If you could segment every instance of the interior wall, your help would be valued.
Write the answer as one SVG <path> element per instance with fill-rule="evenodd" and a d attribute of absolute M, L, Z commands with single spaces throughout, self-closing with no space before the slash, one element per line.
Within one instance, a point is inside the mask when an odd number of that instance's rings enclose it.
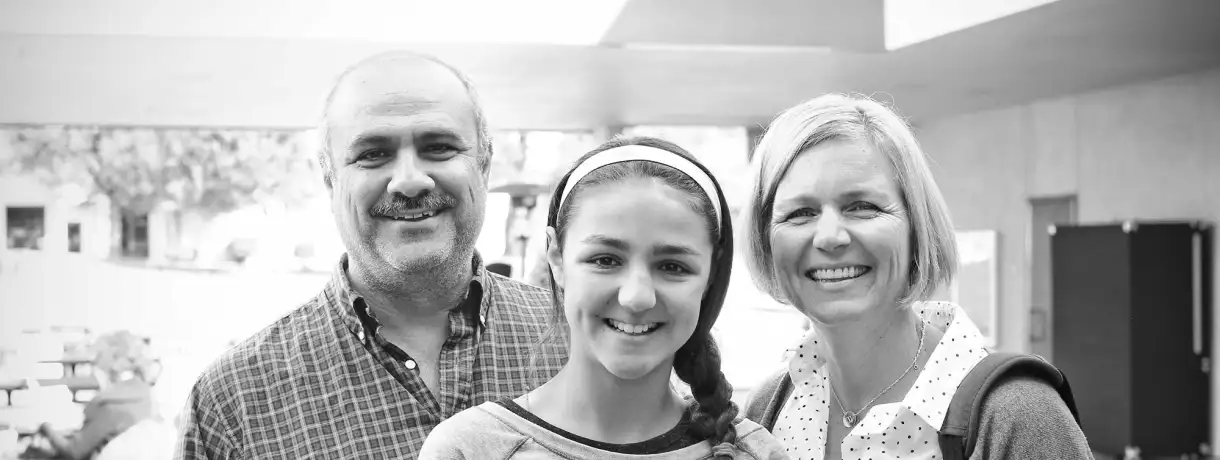
<path fill-rule="evenodd" d="M 920 121 L 916 135 L 934 163 L 933 170 L 951 208 L 955 222 L 960 229 L 995 229 L 1000 235 L 999 348 L 1014 351 L 1028 351 L 1030 318 L 1027 241 L 1030 217 L 1028 198 L 1075 194 L 1078 198 L 1078 220 L 1083 223 L 1110 222 L 1132 219 L 1201 219 L 1220 225 L 1220 68 L 945 119 Z M 1220 315 L 1213 315 L 1213 336 L 1220 332 Z M 1220 412 L 1220 397 L 1213 397 L 1213 417 Z M 1213 423 L 1213 441 L 1220 439 L 1220 423 Z M 1215 271 L 1213 291 L 1220 289 L 1220 271 Z M 1213 341 L 1213 356 L 1220 356 L 1220 341 Z M 1213 395 L 1220 395 L 1220 382 L 1213 378 Z M 1214 260 L 1220 261 L 1220 245 L 1216 245 Z M 1220 312 L 1220 305 L 1212 305 L 1213 311 Z"/>

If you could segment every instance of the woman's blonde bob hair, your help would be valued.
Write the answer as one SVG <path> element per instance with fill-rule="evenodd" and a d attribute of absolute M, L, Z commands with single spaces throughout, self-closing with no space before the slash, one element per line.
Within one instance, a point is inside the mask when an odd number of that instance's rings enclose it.
<path fill-rule="evenodd" d="M 770 237 L 774 199 L 779 184 L 796 158 L 803 152 L 827 141 L 844 140 L 864 143 L 884 155 L 891 166 L 907 212 L 911 238 L 911 261 L 907 289 L 899 300 L 900 306 L 931 298 L 940 287 L 949 285 L 957 270 L 958 256 L 955 236 L 946 203 L 930 171 L 926 157 L 918 145 L 907 123 L 889 108 L 863 95 L 828 94 L 809 100 L 782 112 L 771 124 L 757 146 L 751 164 L 751 183 L 749 200 L 742 212 L 740 241 L 751 276 L 759 288 L 781 303 L 790 304 L 773 264 Z"/>

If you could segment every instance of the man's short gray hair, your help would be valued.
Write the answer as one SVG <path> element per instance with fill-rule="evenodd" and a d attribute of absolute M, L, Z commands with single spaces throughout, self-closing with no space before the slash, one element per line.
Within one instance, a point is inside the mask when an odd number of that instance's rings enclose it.
<path fill-rule="evenodd" d="M 332 158 L 330 124 L 330 111 L 339 87 L 349 75 L 356 70 L 375 63 L 400 60 L 420 59 L 440 65 L 455 75 L 462 83 L 469 97 L 473 110 L 480 151 L 479 164 L 484 173 L 488 171 L 493 153 L 492 139 L 485 115 L 472 80 L 465 74 L 455 67 L 434 56 L 410 51 L 389 51 L 368 57 L 348 67 L 337 77 L 326 98 L 318 131 L 320 138 L 320 145 L 318 151 L 318 163 L 321 168 L 324 182 L 329 189 L 335 176 Z"/>

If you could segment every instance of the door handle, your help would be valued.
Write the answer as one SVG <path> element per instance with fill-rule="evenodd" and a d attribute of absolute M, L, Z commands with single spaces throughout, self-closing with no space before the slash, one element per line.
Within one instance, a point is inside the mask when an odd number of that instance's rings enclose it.
<path fill-rule="evenodd" d="M 1200 355 L 1204 354 L 1203 346 L 1202 289 L 1202 234 L 1196 231 L 1192 236 L 1192 340 L 1193 351 L 1196 355 Z"/>

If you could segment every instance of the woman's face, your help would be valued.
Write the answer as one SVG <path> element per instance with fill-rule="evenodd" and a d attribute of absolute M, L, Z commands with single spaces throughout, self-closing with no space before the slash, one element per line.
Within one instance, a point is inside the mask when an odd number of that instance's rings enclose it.
<path fill-rule="evenodd" d="M 854 141 L 830 141 L 801 152 L 779 184 L 774 201 L 770 238 L 774 267 L 787 297 L 812 320 L 825 324 L 851 321 L 894 305 L 908 284 L 910 259 L 910 232 L 906 210 L 891 167 L 885 157 L 868 144 Z"/>
<path fill-rule="evenodd" d="M 562 251 L 557 247 L 552 230 L 548 260 L 562 294 L 566 318 L 571 329 L 571 359 L 589 359 L 619 378 L 631 380 L 659 371 L 669 375 L 674 354 L 692 335 L 698 322 L 702 297 L 708 284 L 713 248 L 703 217 L 694 211 L 686 194 L 652 179 L 633 179 L 624 182 L 605 184 L 584 189 L 578 198 L 579 206 L 569 222 Z"/>

